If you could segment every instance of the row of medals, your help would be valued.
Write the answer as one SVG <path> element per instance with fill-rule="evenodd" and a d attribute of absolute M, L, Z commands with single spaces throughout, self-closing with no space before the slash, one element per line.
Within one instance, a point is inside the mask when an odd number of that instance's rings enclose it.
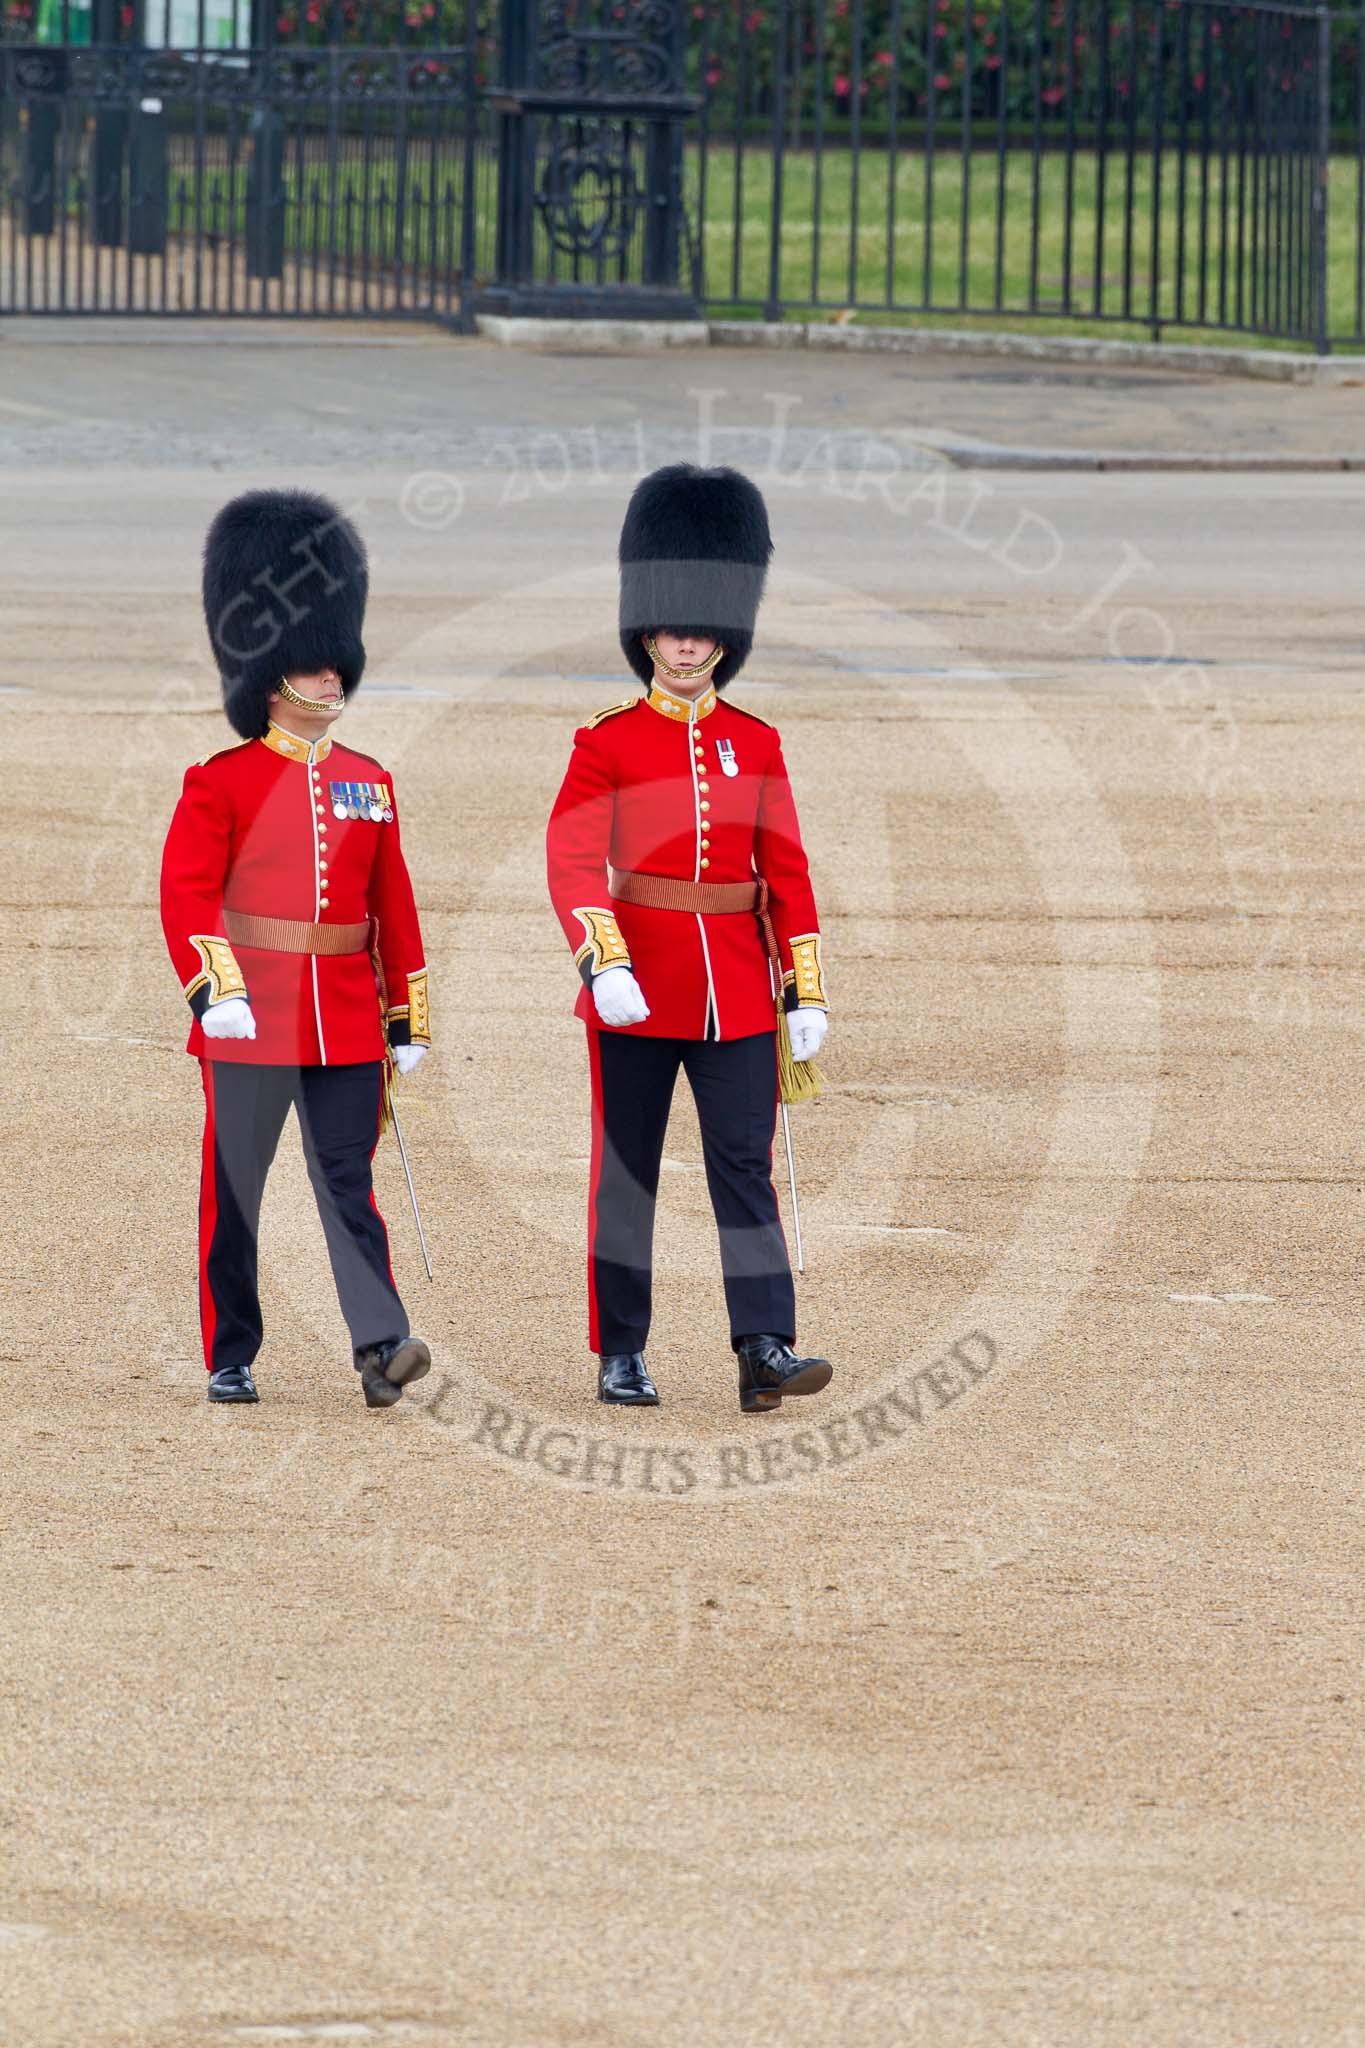
<path fill-rule="evenodd" d="M 339 821 L 347 819 L 358 820 L 365 817 L 375 822 L 392 822 L 394 813 L 391 807 L 386 807 L 375 801 L 363 804 L 354 800 L 344 803 L 338 799 L 332 806 L 334 817 Z"/>

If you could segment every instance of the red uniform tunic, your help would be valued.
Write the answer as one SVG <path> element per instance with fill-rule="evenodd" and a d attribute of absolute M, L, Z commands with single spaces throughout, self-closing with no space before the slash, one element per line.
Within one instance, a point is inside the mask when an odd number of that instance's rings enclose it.
<path fill-rule="evenodd" d="M 769 909 L 781 959 L 785 1004 L 825 1007 L 816 908 L 778 733 L 763 720 L 725 700 L 711 686 L 693 703 L 655 685 L 648 694 L 601 712 L 576 732 L 572 756 L 547 829 L 547 853 L 550 896 L 584 978 L 575 1013 L 594 1029 L 602 1027 L 590 990 L 592 976 L 616 965 L 633 969 L 651 1013 L 643 1023 L 619 1028 L 636 1036 L 731 1039 L 774 1029 L 774 1001 L 768 958 L 757 919 L 752 913 L 705 914 L 658 909 L 609 898 L 607 867 L 703 882 L 745 882 L 760 874 L 770 886 Z"/>
<path fill-rule="evenodd" d="M 231 747 L 188 769 L 165 844 L 161 881 L 162 923 L 170 955 L 195 1015 L 186 1050 L 214 1061 L 313 1066 L 380 1060 L 388 1043 L 429 1043 L 427 977 L 413 893 L 401 845 L 392 783 L 379 762 L 324 737 L 311 745 L 271 724 L 266 737 Z M 358 924 L 371 919 L 386 990 L 382 1003 L 369 950 L 322 956 L 231 944 L 226 936 L 224 910 L 301 922 Z M 245 995 L 256 1019 L 255 1039 L 206 1038 L 197 1020 L 210 1002 Z"/>

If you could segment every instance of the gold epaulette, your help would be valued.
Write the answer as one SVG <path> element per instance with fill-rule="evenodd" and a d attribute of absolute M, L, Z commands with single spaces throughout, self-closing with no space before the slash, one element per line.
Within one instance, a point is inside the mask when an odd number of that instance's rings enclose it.
<path fill-rule="evenodd" d="M 243 739 L 212 751 L 199 759 L 194 765 L 199 766 L 207 765 L 211 761 L 229 753 L 238 751 L 243 747 L 252 743 L 248 740 Z"/>
<path fill-rule="evenodd" d="M 586 721 L 586 729 L 593 729 L 607 719 L 632 708 L 642 700 L 637 696 L 605 708 L 595 714 Z"/>
<path fill-rule="evenodd" d="M 728 708 L 752 719 L 770 729 L 774 729 L 771 722 L 747 707 L 735 703 L 727 697 L 723 700 Z"/>

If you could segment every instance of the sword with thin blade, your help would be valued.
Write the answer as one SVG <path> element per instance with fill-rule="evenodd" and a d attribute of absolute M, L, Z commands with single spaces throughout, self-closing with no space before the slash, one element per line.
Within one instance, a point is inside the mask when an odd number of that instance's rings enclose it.
<path fill-rule="evenodd" d="M 783 1101 L 780 1105 L 789 1175 L 789 1182 L 796 1251 L 796 1270 L 804 1275 L 802 1240 L 790 1124 L 787 1104 Z"/>
<path fill-rule="evenodd" d="M 433 1269 L 427 1249 L 417 1197 L 396 1107 L 390 1094 L 389 1111 L 406 1180 L 420 1245 L 428 1280 L 434 1281 Z"/>

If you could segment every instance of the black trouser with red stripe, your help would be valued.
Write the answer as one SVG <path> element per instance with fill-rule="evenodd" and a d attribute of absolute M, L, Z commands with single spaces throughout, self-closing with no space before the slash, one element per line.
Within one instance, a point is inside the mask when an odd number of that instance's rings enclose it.
<path fill-rule="evenodd" d="M 718 1229 L 732 1345 L 745 1335 L 769 1333 L 795 1342 L 794 1286 L 770 1168 L 777 1102 L 776 1033 L 768 1032 L 722 1042 L 643 1036 L 589 1028 L 588 1035 L 592 1091 L 592 1143 L 589 1200 L 589 1348 L 601 1354 L 642 1351 L 650 1326 L 653 1224 L 664 1140 L 678 1067 L 687 1073 L 698 1113 L 707 1181 Z"/>
<path fill-rule="evenodd" d="M 409 1335 L 409 1324 L 392 1275 L 386 1229 L 372 1194 L 372 1159 L 379 1138 L 381 1062 L 305 1067 L 201 1060 L 206 1109 L 200 1193 L 200 1305 L 205 1358 L 208 1368 L 253 1363 L 264 1335 L 257 1286 L 257 1242 L 260 1207 L 266 1179 L 290 1105 L 297 1109 L 307 1167 L 321 1218 L 341 1308 L 355 1350 Z"/>

